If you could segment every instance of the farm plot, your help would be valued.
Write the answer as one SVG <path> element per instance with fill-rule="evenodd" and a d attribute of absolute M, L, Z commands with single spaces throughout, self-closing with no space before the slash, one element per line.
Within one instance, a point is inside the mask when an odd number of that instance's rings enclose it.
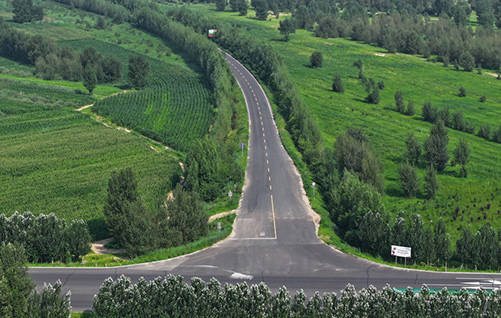
<path fill-rule="evenodd" d="M 150 66 L 150 72 L 148 78 L 148 87 L 144 90 L 125 94 L 121 94 L 98 101 L 91 110 L 101 116 L 106 117 L 118 125 L 128 127 L 145 135 L 179 150 L 184 150 L 188 149 L 192 141 L 207 134 L 213 117 L 214 108 L 210 91 L 199 76 L 195 72 L 151 58 L 146 58 Z M 91 45 L 103 53 L 111 54 L 125 63 L 134 52 L 124 49 L 117 45 L 94 40 L 84 40 L 82 41 L 69 41 L 65 43 L 75 48 L 80 49 Z"/>
<path fill-rule="evenodd" d="M 155 209 L 160 199 L 165 197 L 180 170 L 177 160 L 168 151 L 156 152 L 151 149 L 144 139 L 109 128 L 93 121 L 87 116 L 70 110 L 60 109 L 0 117 L 0 187 L 0 212 L 9 215 L 17 211 L 31 211 L 36 215 L 40 213 L 54 213 L 59 217 L 67 219 L 81 218 L 88 221 L 90 230 L 94 238 L 106 237 L 106 227 L 102 210 L 105 201 L 108 178 L 113 170 L 130 167 L 134 169 L 145 204 L 150 208 Z"/>

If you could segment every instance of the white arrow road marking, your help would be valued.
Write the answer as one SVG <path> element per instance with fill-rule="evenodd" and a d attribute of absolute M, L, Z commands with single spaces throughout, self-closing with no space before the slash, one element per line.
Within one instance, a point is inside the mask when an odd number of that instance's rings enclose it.
<path fill-rule="evenodd" d="M 234 272 L 230 277 L 230 278 L 235 279 L 248 280 L 252 280 L 253 278 L 253 276 L 240 273 L 236 272 Z"/>

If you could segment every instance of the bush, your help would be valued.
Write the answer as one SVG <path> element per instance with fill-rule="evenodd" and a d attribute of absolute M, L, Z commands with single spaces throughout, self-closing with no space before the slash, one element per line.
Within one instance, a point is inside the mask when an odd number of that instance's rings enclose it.
<path fill-rule="evenodd" d="M 483 103 L 486 102 L 486 95 L 482 95 L 479 99 L 479 101 Z"/>
<path fill-rule="evenodd" d="M 459 92 L 458 96 L 461 97 L 465 97 L 467 96 L 466 91 L 466 90 L 462 85 L 459 90 Z"/>
<path fill-rule="evenodd" d="M 322 52 L 318 51 L 315 51 L 311 54 L 310 59 L 311 67 L 314 68 L 321 68 L 323 63 L 323 56 Z"/>
<path fill-rule="evenodd" d="M 488 125 L 481 127 L 478 132 L 478 136 L 484 138 L 488 140 L 491 138 L 491 127 Z"/>
<path fill-rule="evenodd" d="M 332 88 L 334 92 L 344 93 L 344 88 L 341 77 L 338 73 L 337 75 L 334 76 Z"/>
<path fill-rule="evenodd" d="M 409 101 L 407 106 L 407 110 L 406 110 L 405 114 L 409 116 L 413 116 L 415 113 L 414 105 L 414 101 Z"/>
<path fill-rule="evenodd" d="M 375 87 L 373 90 L 365 99 L 366 102 L 372 104 L 379 104 L 380 100 L 379 88 Z"/>

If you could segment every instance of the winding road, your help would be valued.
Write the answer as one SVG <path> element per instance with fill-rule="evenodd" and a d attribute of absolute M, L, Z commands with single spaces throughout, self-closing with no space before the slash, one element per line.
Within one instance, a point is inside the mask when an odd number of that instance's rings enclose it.
<path fill-rule="evenodd" d="M 304 194 L 300 176 L 282 145 L 266 95 L 257 81 L 240 63 L 230 56 L 225 55 L 246 99 L 250 124 L 249 155 L 242 201 L 231 237 L 203 251 L 169 260 L 137 265 L 109 268 L 29 268 L 30 275 L 40 288 L 44 282 L 54 283 L 59 278 L 63 284 L 63 292 L 71 290 L 73 311 L 91 310 L 93 298 L 103 281 L 109 277 L 130 276 L 134 282 L 141 277 L 148 279 L 168 274 L 183 275 L 187 281 L 192 277 L 200 277 L 206 281 L 214 277 L 222 282 L 237 283 L 245 279 L 249 284 L 264 282 L 274 291 L 285 285 L 291 293 L 302 289 L 310 295 L 314 292 L 339 291 L 350 283 L 358 289 L 373 285 L 380 288 L 389 283 L 392 287 L 403 288 L 408 286 L 419 288 L 425 283 L 431 288 L 495 288 L 501 287 L 501 274 L 440 273 L 401 269 L 378 264 L 343 253 L 323 243 L 316 235 L 315 213 L 311 209 Z"/>

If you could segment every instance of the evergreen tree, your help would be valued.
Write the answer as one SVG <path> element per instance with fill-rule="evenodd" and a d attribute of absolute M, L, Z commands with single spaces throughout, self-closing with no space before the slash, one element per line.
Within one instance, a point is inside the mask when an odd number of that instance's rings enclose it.
<path fill-rule="evenodd" d="M 24 318 L 22 317 L 30 318 L 26 314 L 27 303 L 28 296 L 35 286 L 29 276 L 27 267 L 25 265 L 27 261 L 24 248 L 19 244 L 9 244 L 0 244 L 0 301 L 3 297 L 4 306 L 0 306 L 0 312 L 6 315 L 1 317 Z"/>
<path fill-rule="evenodd" d="M 131 239 L 136 239 L 130 236 L 134 230 L 132 227 L 132 220 L 138 212 L 142 212 L 142 208 L 140 208 L 141 202 L 137 188 L 137 182 L 134 177 L 132 169 L 128 168 L 120 171 L 113 171 L 108 183 L 107 198 L 104 208 L 104 213 L 108 228 L 119 245 L 126 247 L 131 245 Z"/>
<path fill-rule="evenodd" d="M 333 91 L 336 92 L 340 93 L 344 93 L 344 88 L 341 77 L 339 74 L 336 74 L 334 77 L 332 87 Z"/>
<path fill-rule="evenodd" d="M 437 120 L 438 116 L 438 111 L 437 107 L 433 107 L 431 103 L 432 102 L 426 102 L 423 107 L 422 110 L 422 112 L 423 120 L 427 122 L 433 123 Z"/>
<path fill-rule="evenodd" d="M 447 150 L 448 140 L 447 131 L 442 120 L 438 120 L 431 129 L 429 138 L 425 141 L 424 146 L 425 152 L 425 156 L 429 163 L 436 167 L 438 171 L 443 171 L 445 168 L 450 157 Z"/>
<path fill-rule="evenodd" d="M 129 68 L 128 77 L 131 84 L 135 89 L 140 89 L 144 88 L 147 84 L 147 76 L 149 72 L 149 64 L 143 55 L 137 55 L 129 57 Z"/>
<path fill-rule="evenodd" d="M 310 59 L 311 67 L 314 68 L 321 68 L 323 63 L 323 57 L 322 52 L 318 51 L 315 51 L 311 54 Z"/>
<path fill-rule="evenodd" d="M 185 190 L 178 184 L 173 193 L 173 198 L 167 202 L 167 210 L 169 231 L 170 230 L 174 232 L 174 237 L 179 240 L 179 244 L 185 244 L 196 240 L 207 233 L 207 225 L 208 217 L 202 205 L 202 202 L 197 194 L 193 192 L 189 192 Z"/>
<path fill-rule="evenodd" d="M 407 150 L 404 156 L 412 163 L 417 164 L 421 155 L 421 149 L 419 143 L 417 139 L 413 133 L 409 133 L 407 138 L 406 140 L 406 144 Z"/>
<path fill-rule="evenodd" d="M 467 177 L 467 173 L 466 166 L 469 162 L 470 158 L 470 152 L 467 141 L 463 138 L 461 138 L 459 143 L 455 149 L 454 152 L 454 158 L 452 164 L 455 165 L 459 165 L 461 166 L 459 176 L 460 177 L 466 178 Z"/>
<path fill-rule="evenodd" d="M 493 132 L 493 141 L 498 142 L 496 143 L 501 143 L 501 124 L 497 130 Z"/>
<path fill-rule="evenodd" d="M 469 51 L 465 51 L 460 55 L 459 60 L 459 64 L 465 71 L 469 72 L 473 71 L 473 69 L 475 66 L 475 60 L 474 58 Z"/>
<path fill-rule="evenodd" d="M 244 16 L 247 15 L 248 5 L 247 0 L 235 0 L 237 1 L 238 11 L 240 16 Z"/>
<path fill-rule="evenodd" d="M 365 99 L 366 102 L 372 104 L 379 104 L 380 100 L 379 88 L 377 87 L 376 86 L 373 90 Z"/>
<path fill-rule="evenodd" d="M 440 218 L 434 230 L 434 240 L 436 255 L 438 260 L 442 262 L 447 261 L 450 257 L 450 237 L 446 230 L 444 222 L 442 218 Z"/>
<path fill-rule="evenodd" d="M 292 18 L 287 18 L 285 19 L 280 21 L 279 24 L 279 29 L 280 33 L 284 36 L 286 42 L 290 40 L 289 34 L 291 33 L 295 33 L 296 29 L 296 24 L 294 19 Z"/>
<path fill-rule="evenodd" d="M 224 11 L 227 4 L 227 0 L 218 0 L 214 1 L 216 2 L 216 11 Z"/>
<path fill-rule="evenodd" d="M 433 165 L 429 165 L 427 168 L 426 174 L 424 180 L 424 192 L 427 198 L 434 198 L 437 193 L 439 189 L 439 184 L 436 177 L 436 171 Z"/>
<path fill-rule="evenodd" d="M 403 95 L 401 91 L 397 91 L 395 94 L 395 104 L 398 112 L 403 114 L 405 111 L 405 107 Z"/>
<path fill-rule="evenodd" d="M 475 260 L 476 259 L 475 254 L 476 253 L 474 243 L 474 239 L 469 228 L 465 227 L 462 232 L 460 238 L 456 242 L 456 251 L 457 257 L 461 260 L 462 264 L 471 264 L 476 265 Z"/>
<path fill-rule="evenodd" d="M 466 91 L 466 89 L 462 86 L 460 86 L 459 92 L 458 96 L 461 97 L 465 97 L 467 96 Z"/>
<path fill-rule="evenodd" d="M 400 183 L 403 192 L 405 196 L 410 198 L 414 197 L 419 189 L 419 182 L 415 167 L 407 163 L 403 163 L 405 164 L 401 164 L 398 170 Z"/>
<path fill-rule="evenodd" d="M 14 16 L 13 17 L 14 22 L 21 23 L 31 22 L 33 21 L 42 20 L 44 15 L 42 7 L 34 6 L 33 4 L 33 0 L 16 0 L 12 1 L 13 11 Z"/>
<path fill-rule="evenodd" d="M 268 4 L 266 0 L 252 0 L 252 2 L 251 3 L 254 8 L 256 13 L 256 17 L 260 20 L 266 20 L 268 16 Z"/>
<path fill-rule="evenodd" d="M 85 88 L 89 91 L 89 95 L 92 95 L 94 89 L 96 88 L 97 84 L 97 76 L 96 69 L 93 65 L 88 65 L 84 67 L 82 76 L 83 78 L 83 84 Z"/>
<path fill-rule="evenodd" d="M 407 108 L 405 112 L 406 115 L 409 116 L 413 116 L 415 113 L 414 105 L 414 101 L 410 100 L 408 103 Z"/>

